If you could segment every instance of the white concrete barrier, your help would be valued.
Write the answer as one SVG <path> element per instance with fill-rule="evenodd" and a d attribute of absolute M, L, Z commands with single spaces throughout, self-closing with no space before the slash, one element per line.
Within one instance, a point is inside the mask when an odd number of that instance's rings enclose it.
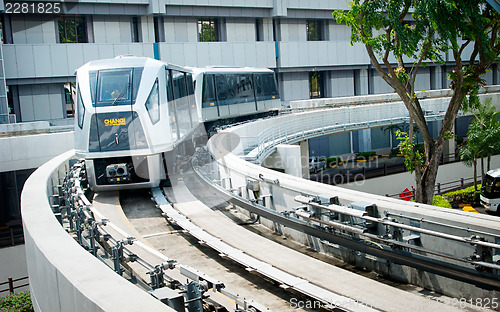
<path fill-rule="evenodd" d="M 34 172 L 26 182 L 21 197 L 21 203 L 31 295 L 35 311 L 51 312 L 82 311 L 173 311 L 173 310 L 121 277 L 96 258 L 82 248 L 60 225 L 53 214 L 49 200 L 52 186 L 57 185 L 58 178 L 63 177 L 68 167 L 68 160 L 74 156 L 73 150 L 56 157 L 48 162 Z"/>

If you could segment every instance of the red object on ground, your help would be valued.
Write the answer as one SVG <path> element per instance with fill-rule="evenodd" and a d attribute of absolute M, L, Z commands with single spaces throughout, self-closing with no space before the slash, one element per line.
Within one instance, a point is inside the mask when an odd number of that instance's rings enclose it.
<path fill-rule="evenodd" d="M 405 188 L 405 189 L 399 196 L 402 200 L 409 201 L 412 199 L 413 195 L 413 193 L 407 188 Z"/>

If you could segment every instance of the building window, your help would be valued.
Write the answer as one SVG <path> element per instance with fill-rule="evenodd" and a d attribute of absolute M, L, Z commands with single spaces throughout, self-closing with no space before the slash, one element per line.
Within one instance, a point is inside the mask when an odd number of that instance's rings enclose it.
<path fill-rule="evenodd" d="M 307 40 L 310 41 L 320 41 L 324 40 L 323 25 L 322 21 L 314 20 L 309 20 L 306 25 L 307 31 Z"/>
<path fill-rule="evenodd" d="M 64 16 L 58 18 L 59 42 L 62 43 L 87 43 L 88 41 L 86 22 L 85 17 L 75 16 Z"/>
<path fill-rule="evenodd" d="M 164 24 L 163 17 L 159 16 L 155 16 L 154 19 L 154 26 L 155 42 L 165 42 Z"/>
<path fill-rule="evenodd" d="M 264 39 L 264 38 L 263 19 L 259 18 L 258 17 L 255 21 L 256 39 L 256 41 L 263 41 Z"/>
<path fill-rule="evenodd" d="M 140 21 L 140 17 L 135 16 L 133 17 L 132 18 L 131 24 L 132 30 L 132 42 L 142 42 L 141 25 Z"/>
<path fill-rule="evenodd" d="M 202 19 L 198 20 L 198 34 L 199 42 L 211 42 L 220 41 L 218 27 L 219 29 L 219 23 L 218 19 L 214 19 L 210 18 L 211 19 Z"/>
<path fill-rule="evenodd" d="M 309 72 L 309 82 L 310 98 L 322 98 L 325 96 L 324 93 L 324 72 L 313 71 L 315 72 Z"/>
<path fill-rule="evenodd" d="M 64 90 L 65 94 L 64 95 L 65 99 L 66 117 L 74 117 L 74 100 L 76 96 L 76 84 L 74 83 L 68 83 L 64 84 Z"/>

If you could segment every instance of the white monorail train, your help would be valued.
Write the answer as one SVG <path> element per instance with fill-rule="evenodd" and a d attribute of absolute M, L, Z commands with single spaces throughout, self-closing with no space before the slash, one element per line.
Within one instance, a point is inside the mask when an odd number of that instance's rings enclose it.
<path fill-rule="evenodd" d="M 75 148 L 77 157 L 84 158 L 90 186 L 94 191 L 158 186 L 162 180 L 168 179 L 168 172 L 174 172 L 177 158 L 190 154 L 206 137 L 205 128 L 231 121 L 277 112 L 281 105 L 273 70 L 266 69 L 244 68 L 192 68 L 180 67 L 149 58 L 127 56 L 90 62 L 77 69 L 77 85 L 75 125 Z"/>

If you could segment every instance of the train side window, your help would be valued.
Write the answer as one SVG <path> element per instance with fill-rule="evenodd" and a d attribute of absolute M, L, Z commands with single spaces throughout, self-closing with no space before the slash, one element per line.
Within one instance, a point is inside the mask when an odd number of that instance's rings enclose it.
<path fill-rule="evenodd" d="M 96 98 L 95 100 L 96 96 L 97 76 L 97 71 L 90 71 L 89 73 L 89 77 L 90 89 L 91 93 L 92 105 L 95 106 Z"/>
<path fill-rule="evenodd" d="M 132 97 L 132 102 L 135 103 L 136 98 L 141 80 L 143 69 L 144 68 L 134 68 L 133 72 L 133 76 L 132 78 L 133 82 Z"/>
<path fill-rule="evenodd" d="M 194 94 L 194 85 L 193 78 L 191 73 L 186 73 L 187 87 L 187 94 L 190 95 Z"/>
<path fill-rule="evenodd" d="M 78 125 L 80 129 L 83 129 L 83 125 L 85 112 L 85 108 L 83 103 L 79 86 L 77 86 L 77 117 Z"/>
<path fill-rule="evenodd" d="M 169 119 L 170 123 L 171 133 L 172 138 L 174 141 L 178 139 L 179 135 L 179 130 L 177 126 L 177 121 L 175 108 L 174 103 L 173 101 L 168 101 Z"/>
<path fill-rule="evenodd" d="M 215 77 L 215 83 L 217 92 L 217 96 L 218 104 L 221 105 L 228 105 L 228 101 L 227 100 L 235 96 L 232 93 L 234 89 L 234 81 L 231 76 L 233 75 L 227 75 L 217 74 Z"/>
<path fill-rule="evenodd" d="M 178 99 L 187 96 L 186 81 L 184 73 L 172 70 L 173 85 L 174 95 L 174 99 Z"/>
<path fill-rule="evenodd" d="M 234 75 L 235 81 L 234 89 L 233 93 L 235 98 L 234 103 L 241 103 L 254 101 L 254 89 L 251 77 L 250 75 Z"/>
<path fill-rule="evenodd" d="M 258 100 L 276 99 L 279 98 L 279 94 L 277 88 L 275 79 L 274 74 L 270 73 L 264 74 L 255 74 L 254 77 L 255 87 L 257 99 Z"/>
<path fill-rule="evenodd" d="M 196 106 L 196 102 L 194 92 L 195 94 L 195 83 L 193 80 L 192 74 L 190 73 L 186 73 L 187 86 L 187 90 L 190 108 L 190 113 L 192 124 L 193 125 L 197 124 L 198 118 Z"/>
<path fill-rule="evenodd" d="M 202 100 L 202 107 L 212 107 L 216 106 L 216 102 L 214 86 L 214 75 L 212 74 L 205 74 L 204 77 L 203 85 Z"/>
<path fill-rule="evenodd" d="M 160 119 L 159 97 L 158 86 L 158 80 L 156 80 L 145 104 L 147 110 L 150 118 L 153 125 L 157 123 Z"/>
<path fill-rule="evenodd" d="M 173 101 L 173 91 L 171 75 L 171 71 L 167 69 L 165 72 L 166 74 L 166 83 L 167 97 L 167 101 L 169 102 Z"/>

